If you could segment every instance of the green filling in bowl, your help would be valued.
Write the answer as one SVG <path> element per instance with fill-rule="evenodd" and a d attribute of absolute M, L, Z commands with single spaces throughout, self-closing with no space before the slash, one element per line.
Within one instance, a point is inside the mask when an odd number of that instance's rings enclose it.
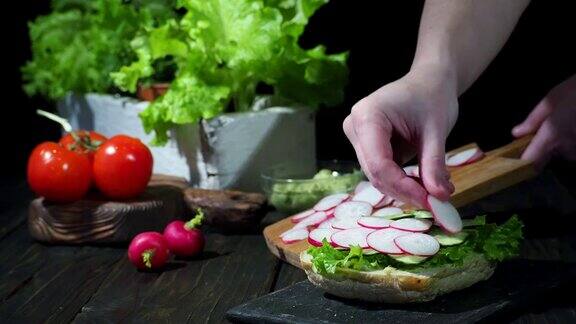
<path fill-rule="evenodd" d="M 310 179 L 299 179 L 278 181 L 274 183 L 268 191 L 269 202 L 280 211 L 288 213 L 295 213 L 310 208 L 319 200 L 325 196 L 335 193 L 343 193 L 352 191 L 359 182 L 363 180 L 363 174 L 358 170 L 354 170 L 349 173 L 341 173 L 327 169 L 322 169 Z"/>

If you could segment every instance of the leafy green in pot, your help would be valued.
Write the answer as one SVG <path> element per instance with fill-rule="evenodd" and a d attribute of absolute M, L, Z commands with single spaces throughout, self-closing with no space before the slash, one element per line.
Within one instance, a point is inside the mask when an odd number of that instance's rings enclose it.
<path fill-rule="evenodd" d="M 175 16 L 173 0 L 142 0 L 138 1 L 106 0 L 91 0 L 87 1 L 71 0 L 52 0 L 53 13 L 38 18 L 29 25 L 33 57 L 22 69 L 25 91 L 30 95 L 40 94 L 52 99 L 58 99 L 70 92 L 86 93 L 91 92 L 107 92 L 114 86 L 109 73 L 118 69 L 123 65 L 135 59 L 130 42 L 136 35 L 144 30 L 163 23 L 168 19 Z"/>
<path fill-rule="evenodd" d="M 343 87 L 347 80 L 346 53 L 328 55 L 322 45 L 308 50 L 299 47 L 298 41 L 311 15 L 329 0 L 213 0 L 183 0 L 178 2 L 186 13 L 181 20 L 171 20 L 133 41 L 132 45 L 138 56 L 137 60 L 112 74 L 117 85 L 125 91 L 135 91 L 137 83 L 155 73 L 153 63 L 167 56 L 173 57 L 177 70 L 175 79 L 167 93 L 152 103 L 141 115 L 145 131 L 155 131 L 155 144 L 165 144 L 168 138 L 167 131 L 175 125 L 196 122 L 202 118 L 210 118 L 229 110 L 244 111 L 250 109 L 256 94 L 257 85 L 263 83 L 273 87 L 275 97 L 313 108 L 322 104 L 331 105 L 341 102 L 343 95 Z"/>
<path fill-rule="evenodd" d="M 518 254 L 522 235 L 522 229 L 523 225 L 515 214 L 505 223 L 499 226 L 495 224 L 488 224 L 465 230 L 469 233 L 465 242 L 458 245 L 442 247 L 437 254 L 417 265 L 409 265 L 398 262 L 384 254 L 364 255 L 360 247 L 352 247 L 349 251 L 336 249 L 325 241 L 323 246 L 310 248 L 307 252 L 313 257 L 312 261 L 315 271 L 323 275 L 335 274 L 339 268 L 367 271 L 380 270 L 390 266 L 400 269 L 427 268 L 448 265 L 462 265 L 466 257 L 475 253 L 482 254 L 487 260 L 495 262 L 514 257 Z"/>

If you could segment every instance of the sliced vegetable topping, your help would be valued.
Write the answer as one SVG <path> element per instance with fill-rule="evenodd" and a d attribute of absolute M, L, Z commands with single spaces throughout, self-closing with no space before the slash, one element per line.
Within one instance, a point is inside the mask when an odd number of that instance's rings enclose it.
<path fill-rule="evenodd" d="M 368 203 L 372 206 L 375 206 L 379 204 L 386 196 L 375 188 L 371 183 L 370 185 L 368 185 L 354 196 L 352 199 L 354 201 L 364 202 Z"/>
<path fill-rule="evenodd" d="M 394 239 L 394 242 L 400 250 L 407 254 L 419 256 L 431 256 L 437 253 L 440 249 L 440 245 L 437 240 L 433 237 L 427 234 L 419 233 L 411 233 L 413 234 L 399 236 Z"/>
<path fill-rule="evenodd" d="M 281 238 L 284 244 L 290 244 L 307 238 L 309 233 L 307 229 L 305 228 L 300 228 L 298 229 L 292 229 L 285 232 L 281 234 Z"/>
<path fill-rule="evenodd" d="M 367 237 L 373 230 L 365 228 L 354 228 L 340 231 L 332 234 L 331 239 L 332 243 L 340 247 L 345 248 L 349 248 L 352 246 L 358 246 L 362 248 L 369 248 L 368 244 L 366 240 Z"/>
<path fill-rule="evenodd" d="M 353 219 L 355 220 L 364 216 L 369 216 L 372 212 L 372 207 L 369 203 L 354 201 L 346 202 L 341 204 L 335 209 L 334 213 L 334 217 L 341 220 L 349 219 Z"/>
<path fill-rule="evenodd" d="M 363 227 L 358 224 L 356 219 L 335 219 L 335 220 L 331 225 L 332 228 L 342 230 L 347 229 L 358 228 Z"/>
<path fill-rule="evenodd" d="M 308 236 L 308 241 L 311 245 L 318 246 L 322 246 L 322 244 L 323 240 L 327 240 L 330 244 L 331 243 L 330 236 L 331 238 L 332 234 L 336 232 L 336 230 L 325 228 L 318 228 L 311 231 Z"/>
<path fill-rule="evenodd" d="M 461 152 L 451 155 L 446 158 L 446 165 L 451 167 L 460 166 L 472 163 L 478 161 L 484 157 L 484 153 L 478 148 L 471 148 Z"/>
<path fill-rule="evenodd" d="M 305 218 L 315 213 L 316 211 L 312 209 L 298 213 L 291 218 L 292 223 L 297 223 L 304 219 Z"/>
<path fill-rule="evenodd" d="M 450 234 L 439 231 L 431 231 L 430 234 L 431 235 L 439 242 L 441 246 L 451 246 L 460 244 L 464 242 L 468 236 L 469 234 L 468 232 L 464 231 L 454 234 Z"/>
<path fill-rule="evenodd" d="M 313 208 L 314 210 L 319 211 L 325 211 L 333 208 L 337 206 L 341 203 L 349 198 L 349 195 L 344 193 L 339 193 L 341 194 L 335 194 L 325 197 L 318 202 Z"/>
<path fill-rule="evenodd" d="M 363 217 L 359 219 L 358 219 L 357 223 L 361 226 L 366 228 L 377 229 L 388 228 L 393 221 L 389 219 L 384 218 L 380 217 L 368 216 L 367 217 Z"/>
<path fill-rule="evenodd" d="M 386 207 L 377 210 L 373 212 L 371 216 L 380 217 L 384 217 L 390 219 L 395 219 L 393 218 L 388 216 L 395 216 L 402 215 L 403 213 L 402 209 L 395 207 Z"/>
<path fill-rule="evenodd" d="M 401 219 L 395 220 L 391 222 L 390 227 L 406 231 L 415 232 L 424 232 L 430 229 L 432 225 L 430 221 L 425 219 L 409 218 L 405 218 Z"/>
<path fill-rule="evenodd" d="M 382 253 L 391 254 L 403 254 L 404 252 L 395 244 L 394 240 L 398 237 L 404 235 L 408 235 L 412 233 L 392 228 L 387 228 L 385 229 L 378 230 L 369 234 L 367 238 L 367 244 L 373 249 Z"/>
<path fill-rule="evenodd" d="M 390 255 L 390 257 L 396 261 L 404 264 L 411 265 L 419 264 L 425 261 L 428 257 L 404 254 L 405 255 Z"/>
<path fill-rule="evenodd" d="M 317 226 L 324 222 L 328 217 L 325 212 L 315 212 L 315 213 L 305 218 L 298 223 L 294 226 L 295 229 L 302 228 L 306 228 L 310 226 Z"/>
<path fill-rule="evenodd" d="M 428 195 L 427 200 L 430 209 L 434 217 L 435 222 L 448 233 L 456 233 L 461 231 L 463 227 L 462 220 L 458 212 L 454 206 L 449 202 L 443 202 L 439 200 L 431 195 Z"/>

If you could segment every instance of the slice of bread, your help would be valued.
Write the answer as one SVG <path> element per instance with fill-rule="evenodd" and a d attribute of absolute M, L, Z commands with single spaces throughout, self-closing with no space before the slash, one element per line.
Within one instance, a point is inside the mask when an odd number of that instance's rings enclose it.
<path fill-rule="evenodd" d="M 440 295 L 466 288 L 480 281 L 488 279 L 494 273 L 495 265 L 487 260 L 480 254 L 473 254 L 466 258 L 463 265 L 459 266 L 448 265 L 432 268 L 419 268 L 411 270 L 401 270 L 391 267 L 376 271 L 360 271 L 339 268 L 336 274 L 324 276 L 313 271 L 312 256 L 305 251 L 300 254 L 301 264 L 311 282 L 331 294 L 341 297 L 372 302 L 389 303 L 402 303 L 430 301 Z"/>

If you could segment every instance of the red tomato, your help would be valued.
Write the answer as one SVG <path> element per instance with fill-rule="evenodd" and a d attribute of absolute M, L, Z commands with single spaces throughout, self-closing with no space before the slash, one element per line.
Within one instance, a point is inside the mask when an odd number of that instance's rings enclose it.
<path fill-rule="evenodd" d="M 89 159 L 93 159 L 94 153 L 99 146 L 104 143 L 108 139 L 103 135 L 94 131 L 79 130 L 68 133 L 61 138 L 59 142 L 62 146 L 69 150 L 88 155 Z"/>
<path fill-rule="evenodd" d="M 42 196 L 51 201 L 60 202 L 70 202 L 81 199 L 90 189 L 92 176 L 92 166 L 88 157 L 66 149 L 57 143 L 51 142 L 45 142 L 40 144 L 34 149 L 29 158 L 27 171 L 28 181 L 31 188 L 37 195 Z"/>
<path fill-rule="evenodd" d="M 136 197 L 144 191 L 151 177 L 153 164 L 153 158 L 149 148 L 138 139 L 123 135 L 118 135 L 111 138 L 99 147 L 95 154 L 93 168 L 94 180 L 98 189 L 108 197 L 116 199 L 127 199 Z"/>

